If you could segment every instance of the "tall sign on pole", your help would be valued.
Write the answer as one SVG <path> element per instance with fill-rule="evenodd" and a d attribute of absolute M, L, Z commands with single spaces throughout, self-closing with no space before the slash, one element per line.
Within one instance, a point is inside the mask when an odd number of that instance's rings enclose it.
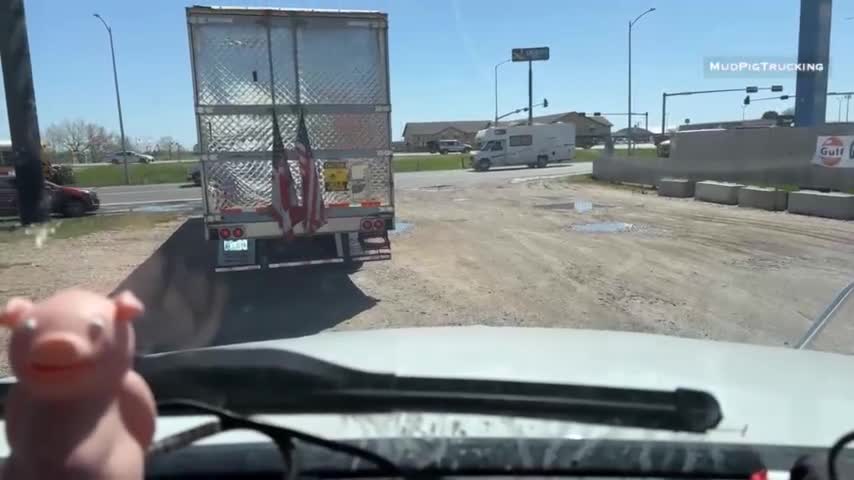
<path fill-rule="evenodd" d="M 532 68 L 532 61 L 544 61 L 549 59 L 549 47 L 537 47 L 533 48 L 516 48 L 512 49 L 511 58 L 513 62 L 528 62 L 528 124 L 532 125 L 533 109 Z"/>

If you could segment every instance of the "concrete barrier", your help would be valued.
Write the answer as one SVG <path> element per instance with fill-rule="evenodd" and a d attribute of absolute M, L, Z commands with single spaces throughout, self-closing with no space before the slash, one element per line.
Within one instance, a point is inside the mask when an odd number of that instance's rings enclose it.
<path fill-rule="evenodd" d="M 745 186 L 738 191 L 738 205 L 741 207 L 755 208 L 773 211 L 779 211 L 786 210 L 787 206 L 788 193 L 786 191 L 769 188 L 753 186 Z"/>
<path fill-rule="evenodd" d="M 767 185 L 794 185 L 801 188 L 831 189 L 844 191 L 854 189 L 854 169 L 822 167 L 811 163 L 815 151 L 817 136 L 834 135 L 854 135 L 854 123 L 825 124 L 819 127 L 783 127 L 681 132 L 673 137 L 670 158 L 626 157 L 615 157 L 604 155 L 593 162 L 593 176 L 598 179 L 617 182 L 656 184 L 661 177 L 683 178 L 697 181 L 710 180 Z"/>
<path fill-rule="evenodd" d="M 658 183 L 657 188 L 659 196 L 666 197 L 686 198 L 693 197 L 695 192 L 695 188 L 694 181 L 686 179 L 668 178 L 661 178 Z"/>
<path fill-rule="evenodd" d="M 593 177 L 599 180 L 642 184 L 649 185 L 656 185 L 660 178 L 667 175 L 663 173 L 663 164 L 666 158 L 632 157 L 616 157 L 603 153 L 599 158 L 593 161 Z"/>
<path fill-rule="evenodd" d="M 730 205 L 734 205 L 738 204 L 739 191 L 744 185 L 732 183 L 711 181 L 696 182 L 695 191 L 695 199 L 697 200 Z"/>
<path fill-rule="evenodd" d="M 854 219 L 854 195 L 834 192 L 827 193 L 823 192 L 806 190 L 789 193 L 788 210 L 791 213 L 811 215 L 846 220 L 850 220 Z"/>

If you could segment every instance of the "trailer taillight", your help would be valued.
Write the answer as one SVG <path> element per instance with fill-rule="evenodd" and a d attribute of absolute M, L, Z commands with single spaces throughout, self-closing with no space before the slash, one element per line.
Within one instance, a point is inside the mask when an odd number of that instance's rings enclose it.
<path fill-rule="evenodd" d="M 231 232 L 228 228 L 224 227 L 219 229 L 219 235 L 221 239 L 227 239 L 231 237 Z"/>
<path fill-rule="evenodd" d="M 373 229 L 373 223 L 371 219 L 363 219 L 361 222 L 361 227 L 362 231 L 372 231 Z"/>
<path fill-rule="evenodd" d="M 384 229 L 385 225 L 385 221 L 381 219 L 378 218 L 373 221 L 373 229 L 376 231 L 380 231 Z"/>
<path fill-rule="evenodd" d="M 241 238 L 243 237 L 245 233 L 242 227 L 236 227 L 232 229 L 232 235 L 236 238 Z"/>

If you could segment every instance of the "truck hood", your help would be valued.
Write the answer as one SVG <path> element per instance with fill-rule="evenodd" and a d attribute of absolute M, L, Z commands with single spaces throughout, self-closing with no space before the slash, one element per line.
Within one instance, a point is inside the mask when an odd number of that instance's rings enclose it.
<path fill-rule="evenodd" d="M 432 434 L 449 436 L 488 437 L 571 438 L 678 441 L 827 447 L 854 426 L 854 411 L 849 406 L 854 394 L 854 357 L 829 353 L 635 333 L 607 331 L 472 326 L 396 329 L 323 333 L 306 337 L 211 347 L 215 349 L 236 349 L 281 348 L 353 368 L 403 375 L 567 383 L 671 390 L 680 387 L 710 391 L 719 400 L 724 418 L 718 428 L 706 434 L 696 434 L 567 423 L 543 420 L 402 412 L 378 415 L 264 415 L 262 419 L 329 438 L 348 439 Z M 211 417 L 191 416 L 160 418 L 157 425 L 157 439 L 198 425 Z M 201 441 L 202 445 L 259 441 L 265 438 L 255 433 L 235 431 Z M 0 442 L 0 457 L 5 455 L 8 447 Z"/>
<path fill-rule="evenodd" d="M 686 439 L 722 442 L 827 446 L 854 427 L 854 410 L 849 407 L 854 394 L 854 357 L 824 352 L 615 331 L 471 326 L 394 329 L 322 333 L 306 337 L 214 347 L 233 349 L 280 348 L 358 369 L 402 375 L 566 383 L 671 390 L 680 387 L 710 391 L 719 401 L 725 418 L 715 432 L 701 435 L 606 427 L 579 426 L 572 435 L 671 440 Z M 536 432 L 543 428 L 553 428 L 555 422 L 515 420 L 468 431 L 469 435 L 498 435 L 509 432 Z"/>

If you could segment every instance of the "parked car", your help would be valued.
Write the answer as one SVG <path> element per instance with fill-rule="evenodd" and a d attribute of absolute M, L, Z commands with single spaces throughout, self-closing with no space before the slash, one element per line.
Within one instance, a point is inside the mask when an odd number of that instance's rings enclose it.
<path fill-rule="evenodd" d="M 140 153 L 131 151 L 125 152 L 116 152 L 110 156 L 110 162 L 114 164 L 123 164 L 125 156 L 127 156 L 127 163 L 141 163 L 146 164 L 150 163 L 154 161 L 154 157 L 150 155 Z"/>
<path fill-rule="evenodd" d="M 97 193 L 91 190 L 68 186 L 59 185 L 49 181 L 44 181 L 44 208 L 49 209 L 51 213 L 69 217 L 79 217 L 99 209 L 100 203 Z M 18 199 L 15 176 L 0 176 L 0 216 L 19 216 L 18 205 Z"/>
<path fill-rule="evenodd" d="M 187 180 L 191 181 L 197 186 L 201 186 L 201 173 L 200 164 L 197 163 L 188 169 Z"/>
<path fill-rule="evenodd" d="M 438 142 L 434 141 L 428 142 L 428 147 L 431 153 L 438 153 L 442 154 L 453 153 L 467 153 L 472 150 L 472 146 L 468 144 L 463 143 L 458 140 L 452 139 L 448 140 L 439 140 Z"/>

